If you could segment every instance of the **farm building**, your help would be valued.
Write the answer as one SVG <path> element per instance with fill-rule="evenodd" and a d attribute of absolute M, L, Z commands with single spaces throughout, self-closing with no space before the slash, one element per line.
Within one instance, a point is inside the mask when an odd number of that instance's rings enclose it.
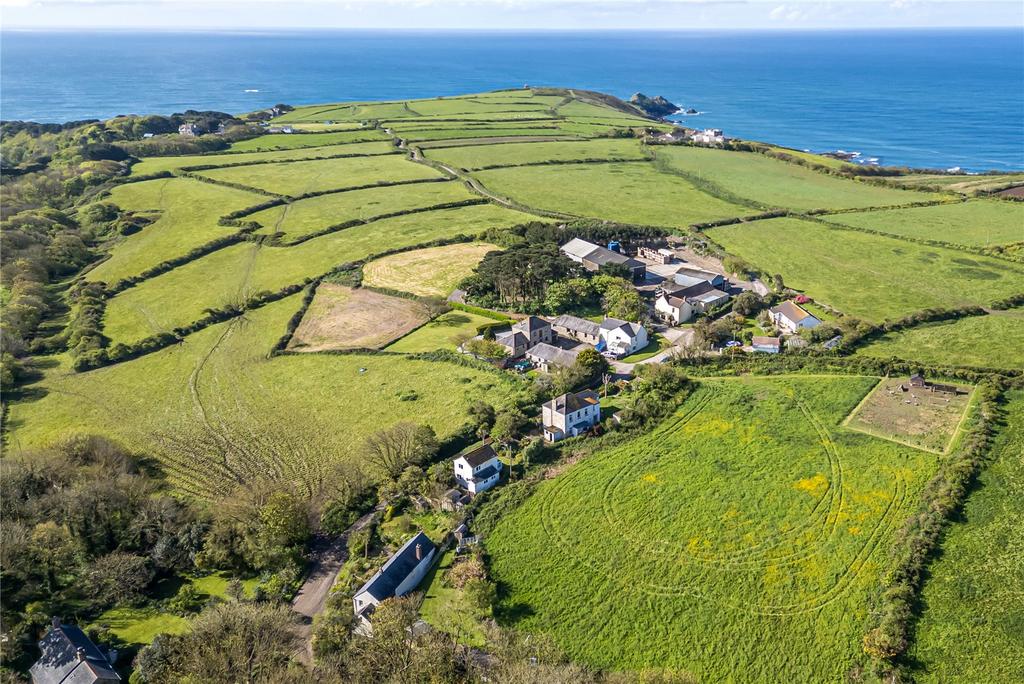
<path fill-rule="evenodd" d="M 600 422 L 600 401 L 596 393 L 590 390 L 578 393 L 566 393 L 542 405 L 542 417 L 544 436 L 547 441 L 556 442 L 566 438 L 578 436 Z"/>
<path fill-rule="evenodd" d="M 536 316 L 528 316 L 528 317 L 516 323 L 512 327 L 512 331 L 520 333 L 526 337 L 528 342 L 529 347 L 542 343 L 551 343 L 554 336 L 550 322 Z"/>
<path fill-rule="evenodd" d="M 371 617 L 376 606 L 386 599 L 405 596 L 415 589 L 429 569 L 437 549 L 435 545 L 421 530 L 400 548 L 353 596 L 353 610 L 358 622 L 356 630 L 365 635 L 372 635 Z"/>
<path fill-rule="evenodd" d="M 460 454 L 453 459 L 453 466 L 455 478 L 458 484 L 472 494 L 477 494 L 491 488 L 499 481 L 502 470 L 502 465 L 497 454 L 489 442 Z"/>
<path fill-rule="evenodd" d="M 62 683 L 89 684 L 100 682 L 120 682 L 121 678 L 113 668 L 112 662 L 116 655 L 105 654 L 76 626 L 63 624 L 59 618 L 55 617 L 51 619 L 51 628 L 39 643 L 41 658 L 29 669 L 33 684 L 58 684 Z"/>
<path fill-rule="evenodd" d="M 718 289 L 726 285 L 726 280 L 724 275 L 715 272 L 690 266 L 683 265 L 677 270 L 674 279 L 677 284 L 686 286 L 694 284 L 701 281 L 706 281 Z"/>
<path fill-rule="evenodd" d="M 610 265 L 623 266 L 631 272 L 634 281 L 642 280 L 646 274 L 646 265 L 639 261 L 626 256 L 617 251 L 599 246 L 579 238 L 575 238 L 559 248 L 565 256 L 591 271 L 598 271 L 603 267 Z"/>
<path fill-rule="evenodd" d="M 660 317 L 668 323 L 677 324 L 689 321 L 693 314 L 693 309 L 689 302 L 684 298 L 663 294 L 661 294 L 655 302 L 655 310 Z"/>
<path fill-rule="evenodd" d="M 451 488 L 444 493 L 441 498 L 440 505 L 441 509 L 445 511 L 454 511 L 459 510 L 471 501 L 470 495 L 456 488 Z"/>
<path fill-rule="evenodd" d="M 559 335 L 585 343 L 594 345 L 598 344 L 601 338 L 601 329 L 599 325 L 588 320 L 570 315 L 560 315 L 553 320 L 552 325 L 553 331 Z"/>
<path fill-rule="evenodd" d="M 648 345 L 648 337 L 646 329 L 638 323 L 633 323 L 612 318 L 605 318 L 600 327 L 600 333 L 601 341 L 597 346 L 598 351 L 607 351 L 617 356 L 626 356 Z"/>
<path fill-rule="evenodd" d="M 777 337 L 761 336 L 753 336 L 751 344 L 753 351 L 767 353 L 779 353 L 781 350 L 781 338 Z"/>
<path fill-rule="evenodd" d="M 646 259 L 656 264 L 666 265 L 671 264 L 675 257 L 671 250 L 663 248 L 657 249 L 650 247 L 643 246 L 638 248 L 637 257 Z"/>
<path fill-rule="evenodd" d="M 501 345 L 507 349 L 509 358 L 514 359 L 523 356 L 531 345 L 528 336 L 521 332 L 514 329 L 510 331 L 495 336 L 495 342 Z"/>
<path fill-rule="evenodd" d="M 795 333 L 802 329 L 808 329 L 816 327 L 820 324 L 820 320 L 793 302 L 787 300 L 769 310 L 775 325 L 786 332 Z"/>
<path fill-rule="evenodd" d="M 541 343 L 527 350 L 526 355 L 527 359 L 533 363 L 537 368 L 544 372 L 550 372 L 553 367 L 570 367 L 574 365 L 579 352 L 574 350 L 566 350 L 547 343 Z"/>

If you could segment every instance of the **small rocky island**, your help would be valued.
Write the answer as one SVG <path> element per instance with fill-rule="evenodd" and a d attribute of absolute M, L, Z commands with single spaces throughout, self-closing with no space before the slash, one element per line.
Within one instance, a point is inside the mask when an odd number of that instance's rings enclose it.
<path fill-rule="evenodd" d="M 659 118 L 662 118 L 680 111 L 681 108 L 660 95 L 652 98 L 638 92 L 631 97 L 629 102 L 651 116 Z"/>

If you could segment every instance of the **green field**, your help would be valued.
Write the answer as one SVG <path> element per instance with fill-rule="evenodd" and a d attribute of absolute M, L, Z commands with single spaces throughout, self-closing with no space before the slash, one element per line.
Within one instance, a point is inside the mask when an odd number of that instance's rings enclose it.
<path fill-rule="evenodd" d="M 827 175 L 798 165 L 777 160 L 761 154 L 694 147 L 664 146 L 655 148 L 658 160 L 670 168 L 718 187 L 727 193 L 753 201 L 767 208 L 777 207 L 799 210 L 826 208 L 837 209 L 906 204 L 934 199 L 933 195 L 889 188 Z"/>
<path fill-rule="evenodd" d="M 1007 406 L 1008 426 L 996 440 L 991 461 L 984 469 L 962 512 L 944 537 L 941 555 L 931 564 L 922 595 L 923 613 L 917 623 L 916 643 L 910 653 L 915 681 L 939 684 L 974 684 L 980 682 L 1024 682 L 1024 573 L 1024 526 L 1024 459 L 1024 392 L 1016 390 L 1009 393 L 1010 401 Z"/>
<path fill-rule="evenodd" d="M 905 176 L 886 178 L 886 182 L 905 187 L 925 188 L 938 187 L 969 195 L 1000 190 L 1017 185 L 1024 185 L 1024 174 L 990 174 L 968 175 L 940 174 L 912 174 Z"/>
<path fill-rule="evenodd" d="M 588 164 L 509 168 L 473 173 L 491 191 L 530 207 L 623 222 L 665 226 L 681 226 L 724 218 L 752 214 L 753 210 L 726 202 L 702 192 L 683 179 L 658 172 L 651 163 L 640 162 L 627 163 Z"/>
<path fill-rule="evenodd" d="M 540 143 L 508 143 L 490 146 L 473 146 L 431 149 L 426 156 L 450 165 L 467 170 L 496 166 L 510 166 L 551 161 L 590 160 L 594 159 L 613 160 L 644 160 L 644 155 L 636 141 L 628 139 L 615 139 L 574 142 Z"/>
<path fill-rule="evenodd" d="M 233 144 L 231 150 L 240 152 L 286 150 L 352 143 L 385 140 L 388 136 L 378 129 L 364 129 L 352 131 L 326 132 L 285 134 L 269 134 L 241 141 Z"/>
<path fill-rule="evenodd" d="M 843 681 L 847 671 L 862 659 L 860 640 L 870 619 L 868 601 L 883 575 L 892 532 L 916 503 L 916 493 L 935 468 L 933 455 L 839 428 L 840 421 L 877 380 L 863 377 L 806 378 L 706 381 L 677 413 L 654 430 L 624 445 L 600 451 L 543 484 L 520 508 L 504 516 L 486 542 L 496 580 L 505 588 L 498 619 L 527 630 L 549 632 L 571 657 L 609 668 L 663 667 L 688 671 L 702 681 L 732 681 L 739 672 L 744 682 Z"/>
<path fill-rule="evenodd" d="M 438 349 L 454 349 L 462 342 L 477 334 L 476 327 L 488 323 L 493 323 L 495 320 L 467 312 L 455 310 L 444 314 L 388 346 L 387 351 L 407 353 L 429 352 Z"/>
<path fill-rule="evenodd" d="M 527 219 L 524 215 L 491 205 L 480 205 L 403 216 L 358 226 L 286 247 L 265 246 L 250 242 L 232 245 L 143 282 L 108 300 L 103 330 L 113 341 L 127 343 L 198 320 L 206 308 L 219 308 L 262 290 L 272 291 L 322 275 L 339 266 L 385 250 L 414 245 L 461 233 L 476 234 L 491 226 L 520 223 Z"/>
<path fill-rule="evenodd" d="M 446 298 L 464 278 L 468 277 L 486 254 L 501 249 L 496 245 L 485 243 L 461 243 L 402 252 L 367 263 L 363 269 L 363 285 L 406 292 L 425 297 Z"/>
<path fill-rule="evenodd" d="M 348 155 L 367 155 L 397 153 L 394 145 L 388 141 L 381 141 L 296 149 L 269 152 L 229 153 L 145 158 L 131 167 L 132 176 L 146 175 L 168 171 L 172 171 L 186 167 L 211 165 L 216 166 L 268 161 L 279 162 L 300 159 L 309 159 Z"/>
<path fill-rule="evenodd" d="M 974 200 L 965 202 L 907 209 L 844 214 L 826 217 L 826 220 L 846 225 L 870 229 L 899 236 L 934 240 L 970 246 L 991 246 L 1024 241 L 1024 203 L 995 200 Z"/>
<path fill-rule="evenodd" d="M 532 127 L 523 127 L 495 126 L 491 127 L 452 128 L 442 127 L 410 131 L 398 134 L 407 141 L 414 142 L 478 138 L 507 138 L 541 136 L 564 136 L 569 135 L 556 126 Z M 449 126 L 454 124 L 445 124 L 441 126 Z"/>
<path fill-rule="evenodd" d="M 440 173 L 425 165 L 413 163 L 398 155 L 383 155 L 356 158 L 301 161 L 284 164 L 266 164 L 201 171 L 199 175 L 216 180 L 239 184 L 283 195 L 296 196 L 312 192 L 367 185 L 383 182 L 391 182 L 440 177 Z"/>
<path fill-rule="evenodd" d="M 127 211 L 146 212 L 159 211 L 158 219 L 135 234 L 119 239 L 116 245 L 111 245 L 110 257 L 86 274 L 88 280 L 113 283 L 123 278 L 136 275 L 166 260 L 180 256 L 201 245 L 233 233 L 237 229 L 216 225 L 220 216 L 266 200 L 266 196 L 211 184 L 188 178 L 171 178 L 120 185 L 114 188 L 106 200 Z"/>
<path fill-rule="evenodd" d="M 784 218 L 759 221 L 713 229 L 707 234 L 729 252 L 744 258 L 768 274 L 782 273 L 786 285 L 807 292 L 810 296 L 848 314 L 874 321 L 900 317 L 928 307 L 952 307 L 970 304 L 983 305 L 1024 290 L 1024 266 L 997 259 L 855 231 L 831 229 L 814 222 Z"/>
<path fill-rule="evenodd" d="M 349 220 L 362 219 L 397 212 L 478 198 L 458 182 L 414 184 L 349 191 L 322 195 L 297 201 L 251 214 L 245 219 L 258 222 L 266 229 L 260 232 L 282 233 L 282 240 L 289 241 Z"/>
<path fill-rule="evenodd" d="M 476 398 L 501 403 L 511 392 L 509 377 L 442 362 L 415 361 L 397 355 L 342 355 L 298 354 L 266 358 L 300 301 L 297 295 L 191 335 L 182 344 L 124 363 L 76 375 L 55 366 L 35 388 L 42 398 L 12 403 L 9 414 L 10 448 L 17 450 L 49 443 L 65 434 L 96 433 L 108 435 L 157 458 L 179 492 L 203 498 L 224 494 L 233 486 L 264 477 L 297 484 L 311 492 L 330 486 L 334 465 L 353 457 L 364 436 L 402 420 L 430 424 L 443 436 L 464 423 L 466 406 Z M 361 410 L 353 410 L 349 397 L 360 397 Z"/>
<path fill-rule="evenodd" d="M 1024 368 L 1024 311 L 1018 310 L 996 311 L 989 315 L 969 317 L 949 322 L 934 323 L 884 335 L 858 351 L 859 354 L 881 358 L 899 358 L 916 360 L 926 364 L 939 365 L 1018 369 Z"/>

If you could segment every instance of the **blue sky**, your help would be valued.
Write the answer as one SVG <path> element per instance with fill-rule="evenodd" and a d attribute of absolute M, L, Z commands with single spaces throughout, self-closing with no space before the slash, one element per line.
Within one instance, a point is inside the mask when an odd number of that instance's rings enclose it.
<path fill-rule="evenodd" d="M 151 29 L 316 28 L 524 29 L 802 29 L 999 26 L 1024 26 L 1024 3 L 1020 0 L 521 0 L 0 0 L 0 24 L 5 28 L 146 28 Z"/>

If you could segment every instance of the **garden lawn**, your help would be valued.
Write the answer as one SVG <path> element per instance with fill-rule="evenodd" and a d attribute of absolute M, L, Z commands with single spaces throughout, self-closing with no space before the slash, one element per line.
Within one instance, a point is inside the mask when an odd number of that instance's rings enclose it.
<path fill-rule="evenodd" d="M 1024 461 L 1024 392 L 1015 390 L 1008 393 L 1007 424 L 995 441 L 992 452 L 955 523 L 944 533 L 940 555 L 930 564 L 921 599 L 922 613 L 916 624 L 916 637 L 910 650 L 914 681 L 932 684 L 975 684 L 979 682 L 1024 682 L 1024 572 Z"/>
<path fill-rule="evenodd" d="M 865 660 L 860 642 L 872 620 L 869 604 L 885 571 L 893 532 L 916 506 L 918 492 L 935 470 L 935 456 L 838 427 L 840 421 L 878 379 L 865 377 L 801 378 L 706 380 L 675 414 L 646 434 L 618 446 L 600 450 L 540 485 L 525 503 L 505 515 L 485 541 L 494 578 L 503 589 L 496 613 L 500 622 L 528 631 L 549 633 L 570 657 L 599 667 L 619 669 L 663 668 L 691 673 L 698 681 L 731 681 L 741 672 L 743 682 L 843 681 L 848 671 Z"/>
<path fill-rule="evenodd" d="M 660 334 L 655 334 L 653 338 L 646 347 L 626 357 L 619 360 L 626 363 L 636 363 L 646 360 L 655 356 L 671 346 L 670 342 Z"/>
<path fill-rule="evenodd" d="M 241 141 L 233 144 L 230 149 L 237 152 L 268 151 L 304 148 L 351 143 L 385 140 L 389 138 L 382 130 L 368 128 L 360 130 L 306 133 L 280 134 L 269 134 Z"/>
<path fill-rule="evenodd" d="M 119 607 L 104 611 L 94 622 L 94 626 L 106 628 L 120 640 L 128 644 L 141 646 L 150 644 L 158 634 L 182 634 L 190 630 L 190 622 L 187 618 L 151 605 L 140 607 Z"/>
<path fill-rule="evenodd" d="M 480 171 L 472 174 L 491 191 L 530 207 L 628 223 L 678 227 L 730 217 L 750 215 L 754 210 L 726 202 L 701 191 L 682 178 L 658 172 L 652 164 L 644 162 L 627 163 L 571 164 Z"/>
<path fill-rule="evenodd" d="M 994 311 L 989 315 L 968 317 L 953 321 L 928 324 L 884 335 L 859 350 L 858 354 L 887 359 L 893 357 L 918 361 L 928 365 L 1020 369 L 1024 368 L 1024 311 L 1018 310 Z"/>
<path fill-rule="evenodd" d="M 268 353 L 299 306 L 300 294 L 248 313 L 242 318 L 216 325 L 188 336 L 182 343 L 139 358 L 84 373 L 68 373 L 60 367 L 51 368 L 33 388 L 33 398 L 11 403 L 7 422 L 8 448 L 16 451 L 47 444 L 73 433 L 105 435 L 158 460 L 177 492 L 201 498 L 225 497 L 233 488 L 260 480 L 279 481 L 282 488 L 296 486 L 314 498 L 336 485 L 340 463 L 359 465 L 359 446 L 369 434 L 404 420 L 432 426 L 442 439 L 463 425 L 468 404 L 477 399 L 500 405 L 517 390 L 514 377 L 441 361 L 422 361 L 396 355 L 358 355 L 297 354 L 268 357 Z"/>
<path fill-rule="evenodd" d="M 343 264 L 354 262 L 385 251 L 461 234 L 477 235 L 489 227 L 522 223 L 528 218 L 519 213 L 492 205 L 486 204 L 402 216 L 357 226 L 309 240 L 293 246 L 265 246 L 249 241 L 224 248 L 141 283 L 108 300 L 104 320 L 104 333 L 114 341 L 127 343 L 185 325 L 202 318 L 204 309 L 236 304 L 259 291 L 273 291 L 323 275 Z"/>
<path fill-rule="evenodd" d="M 971 201 L 896 210 L 844 214 L 824 217 L 827 221 L 913 238 L 934 240 L 970 246 L 991 246 L 1024 241 L 1024 203 L 995 200 L 973 200 Z"/>
<path fill-rule="evenodd" d="M 421 296 L 447 297 L 463 279 L 472 274 L 474 268 L 488 252 L 501 249 L 495 245 L 487 243 L 462 243 L 405 252 L 381 258 L 364 265 L 362 284 L 370 286 L 406 292 Z"/>
<path fill-rule="evenodd" d="M 422 164 L 413 163 L 399 155 L 382 155 L 366 157 L 291 162 L 280 164 L 265 164 L 208 170 L 196 173 L 202 176 L 216 180 L 239 184 L 283 195 L 296 196 L 306 193 L 391 182 L 440 177 L 440 173 Z"/>
<path fill-rule="evenodd" d="M 431 149 L 427 156 L 452 166 L 468 170 L 499 166 L 510 166 L 551 161 L 598 160 L 644 160 L 644 155 L 637 141 L 630 139 L 552 142 L 510 143 L 486 146 L 474 146 Z"/>
<path fill-rule="evenodd" d="M 131 176 L 139 176 L 199 166 L 224 166 L 257 162 L 276 162 L 333 157 L 344 155 L 363 155 L 398 154 L 398 151 L 390 141 L 382 141 L 276 151 L 270 152 L 230 153 L 143 158 L 131 167 Z"/>
<path fill-rule="evenodd" d="M 257 212 L 248 216 L 244 220 L 257 222 L 265 228 L 262 232 L 281 233 L 281 239 L 285 242 L 355 219 L 366 219 L 386 214 L 475 199 L 480 197 L 469 192 L 461 182 L 428 182 L 331 193 L 301 200 Z"/>
<path fill-rule="evenodd" d="M 123 278 L 134 276 L 167 260 L 181 256 L 193 249 L 214 240 L 234 233 L 238 229 L 217 225 L 221 215 L 267 200 L 262 195 L 210 184 L 187 178 L 169 178 L 115 186 L 106 200 L 127 211 L 144 212 L 159 212 L 157 220 L 136 233 L 119 239 L 111 248 L 109 257 L 85 274 L 86 280 L 103 281 L 112 284 Z"/>
<path fill-rule="evenodd" d="M 757 203 L 766 209 L 778 207 L 799 210 L 825 208 L 838 209 L 906 204 L 934 199 L 934 195 L 890 188 L 824 174 L 798 165 L 774 159 L 762 154 L 695 147 L 663 146 L 655 148 L 658 160 L 668 168 L 722 189 L 726 194 L 738 196 Z"/>
<path fill-rule="evenodd" d="M 480 622 L 474 618 L 475 609 L 462 590 L 452 586 L 447 586 L 443 578 L 445 572 L 451 568 L 455 559 L 455 549 L 450 549 L 444 554 L 439 562 L 425 577 L 420 588 L 424 596 L 419 612 L 422 619 L 435 628 L 455 637 L 459 643 L 482 649 L 486 644 L 485 635 Z"/>
<path fill-rule="evenodd" d="M 477 326 L 488 323 L 494 323 L 494 319 L 459 310 L 454 310 L 436 318 L 429 323 L 388 346 L 386 350 L 391 352 L 414 353 L 428 352 L 440 349 L 454 349 L 464 341 L 476 335 Z"/>
<path fill-rule="evenodd" d="M 878 322 L 888 318 L 899 318 L 924 308 L 987 304 L 1024 290 L 1024 266 L 997 259 L 855 231 L 829 228 L 818 223 L 795 219 L 784 218 L 751 222 L 709 230 L 706 234 L 731 253 L 742 257 L 766 273 L 781 274 L 786 285 L 808 293 L 812 297 L 847 314 Z"/>

